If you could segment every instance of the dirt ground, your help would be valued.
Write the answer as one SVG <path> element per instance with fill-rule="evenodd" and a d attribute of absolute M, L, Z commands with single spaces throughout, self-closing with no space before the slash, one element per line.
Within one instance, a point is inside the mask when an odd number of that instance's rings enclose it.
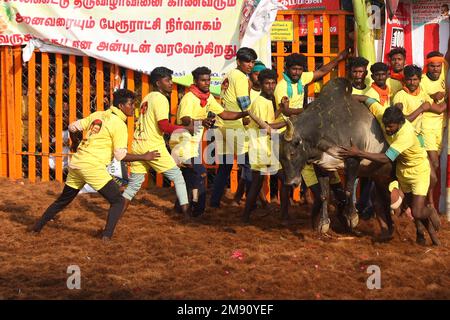
<path fill-rule="evenodd" d="M 26 231 L 63 189 L 57 182 L 32 184 L 27 181 L 12 182 L 6 179 L 0 179 L 0 299 L 450 299 L 450 223 L 444 219 L 439 233 L 442 247 L 416 246 L 414 224 L 406 217 L 394 217 L 397 229 L 394 240 L 387 244 L 372 243 L 372 236 L 379 228 L 375 220 L 361 221 L 358 228 L 365 233 L 364 237 L 352 238 L 339 232 L 339 223 L 332 218 L 331 238 L 319 237 L 310 227 L 307 206 L 294 205 L 291 209 L 292 215 L 301 220 L 299 224 L 287 227 L 281 225 L 277 207 L 267 210 L 258 209 L 253 215 L 251 225 L 243 225 L 239 219 L 242 209 L 225 204 L 222 209 L 207 212 L 204 217 L 185 224 L 172 210 L 175 195 L 173 190 L 153 188 L 141 191 L 119 223 L 112 241 L 105 243 L 93 236 L 104 225 L 108 206 L 105 200 L 97 195 L 79 195 L 57 220 L 49 223 L 40 235 L 34 236 Z M 369 290 L 366 286 L 368 265 L 378 265 L 381 271 L 381 289 Z M 71 265 L 79 265 L 81 272 L 81 290 L 68 290 L 66 283 L 68 277 L 67 268 Z"/>

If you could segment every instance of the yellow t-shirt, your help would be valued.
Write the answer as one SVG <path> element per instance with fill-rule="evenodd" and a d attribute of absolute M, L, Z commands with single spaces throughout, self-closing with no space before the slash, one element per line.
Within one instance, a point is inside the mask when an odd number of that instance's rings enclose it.
<path fill-rule="evenodd" d="M 293 95 L 289 100 L 289 108 L 303 108 L 304 94 L 305 91 L 304 88 L 301 94 L 298 94 L 298 83 L 294 83 L 296 84 L 292 84 Z M 278 106 L 284 96 L 288 96 L 287 89 L 288 88 L 286 80 L 282 79 L 278 83 L 275 89 L 274 96 L 275 94 L 275 99 L 278 109 Z M 303 86 L 305 86 L 312 82 L 314 76 L 314 72 L 303 72 L 300 79 Z"/>
<path fill-rule="evenodd" d="M 201 120 L 205 119 L 210 111 L 218 115 L 224 111 L 223 107 L 218 103 L 212 94 L 209 97 L 205 106 L 201 107 L 200 99 L 191 92 L 187 92 L 183 97 L 180 102 L 177 112 L 177 124 L 181 125 L 182 123 L 181 119 L 187 116 L 194 120 Z M 172 151 L 172 155 L 177 157 L 182 162 L 199 155 L 199 145 L 202 139 L 204 129 L 200 122 L 197 123 L 199 130 L 193 137 L 189 132 L 175 132 L 171 135 L 170 144 Z M 216 119 L 220 117 L 217 116 Z"/>
<path fill-rule="evenodd" d="M 104 168 L 112 161 L 115 149 L 127 149 L 128 137 L 127 125 L 125 123 L 127 117 L 121 110 L 111 105 L 111 108 L 105 111 L 98 111 L 79 121 L 83 130 L 87 130 L 87 134 L 79 146 L 76 153 L 72 157 L 70 163 L 70 168 L 79 169 Z"/>
<path fill-rule="evenodd" d="M 397 93 L 394 98 L 393 104 L 401 103 L 403 106 L 403 113 L 406 117 L 413 112 L 421 105 L 425 102 L 430 101 L 429 97 L 421 89 L 417 96 L 412 95 L 408 93 L 402 89 L 402 90 Z M 412 123 L 415 129 L 417 134 L 421 134 L 422 130 L 422 122 L 423 114 L 420 114 Z"/>
<path fill-rule="evenodd" d="M 403 89 L 403 85 L 401 81 L 392 78 L 388 78 L 386 81 L 387 86 L 390 88 L 390 100 L 392 100 L 398 92 L 402 90 Z"/>
<path fill-rule="evenodd" d="M 225 77 L 228 78 L 229 85 L 222 98 L 224 109 L 227 111 L 241 112 L 242 111 L 239 106 L 237 100 L 238 97 L 244 97 L 249 96 L 249 83 L 247 75 L 238 69 L 234 69 Z M 244 129 L 242 119 L 234 120 L 223 120 L 218 117 L 216 121 L 216 126 L 221 127 L 236 129 Z"/>
<path fill-rule="evenodd" d="M 414 167 L 420 165 L 425 161 L 428 161 L 427 153 L 415 132 L 415 129 L 409 121 L 406 121 L 402 126 L 398 132 L 391 136 L 386 136 L 386 139 L 389 144 L 391 149 L 393 149 L 398 153 L 397 164 L 397 168 L 401 170 Z"/>
<path fill-rule="evenodd" d="M 263 130 L 261 130 L 257 123 L 251 120 L 248 126 L 249 144 L 249 159 L 252 170 L 255 170 L 268 173 L 274 173 L 281 168 L 280 164 L 276 156 L 272 151 L 272 141 L 269 134 Z M 251 112 L 262 120 L 270 124 L 275 122 L 275 115 L 272 101 L 262 96 L 258 96 L 252 103 L 250 107 Z"/>
<path fill-rule="evenodd" d="M 429 78 L 426 74 L 423 75 L 420 86 L 422 91 L 427 94 L 430 102 L 434 100 L 429 96 L 439 92 L 447 92 L 446 87 L 445 78 L 446 80 L 446 73 L 443 68 L 443 70 L 438 80 L 434 81 Z M 424 112 L 422 122 L 422 127 L 425 129 L 442 129 L 444 125 L 444 116 L 445 112 L 441 114 L 437 114 L 430 112 Z M 439 104 L 445 101 L 445 97 L 438 102 Z"/>
<path fill-rule="evenodd" d="M 303 88 L 303 91 L 299 96 L 297 87 L 298 83 L 292 84 L 293 95 L 289 99 L 289 107 L 297 109 L 298 108 L 303 108 L 305 88 Z M 287 81 L 283 79 L 278 82 L 274 92 L 277 110 L 279 109 L 279 105 L 283 97 L 288 96 L 287 89 Z M 301 76 L 301 82 L 303 87 L 312 82 L 314 76 L 314 72 L 303 72 Z M 280 113 L 275 122 L 281 122 L 286 120 L 284 115 Z M 286 128 L 282 128 L 279 132 L 283 132 Z"/>
<path fill-rule="evenodd" d="M 367 91 L 371 88 L 372 81 L 370 77 L 368 76 L 367 75 L 364 82 L 366 86 L 364 89 L 358 89 L 352 86 L 352 94 L 361 95 L 365 95 Z"/>
<path fill-rule="evenodd" d="M 261 91 L 257 91 L 252 88 L 250 91 L 250 101 L 252 102 L 260 95 Z"/>
<path fill-rule="evenodd" d="M 382 128 L 384 133 L 384 125 L 382 121 L 382 118 L 385 111 L 388 108 L 385 104 L 384 106 L 382 105 L 378 102 L 373 102 L 369 107 L 370 112 L 373 114 Z"/>
<path fill-rule="evenodd" d="M 143 154 L 149 151 L 157 150 L 162 154 L 168 153 L 163 135 L 158 126 L 158 121 L 168 119 L 170 110 L 169 102 L 166 96 L 159 92 L 153 91 L 146 96 L 141 103 L 140 110 L 140 114 L 136 124 L 136 128 L 132 145 L 132 152 L 136 154 Z M 161 156 L 157 161 L 158 169 L 161 171 L 169 170 L 175 166 L 173 157 Z"/>

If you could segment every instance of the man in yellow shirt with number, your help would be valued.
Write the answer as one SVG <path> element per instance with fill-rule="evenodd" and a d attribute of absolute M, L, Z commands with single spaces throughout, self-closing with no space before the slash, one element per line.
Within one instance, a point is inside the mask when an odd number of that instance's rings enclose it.
<path fill-rule="evenodd" d="M 164 67 L 157 67 L 150 73 L 150 81 L 154 90 L 146 96 L 141 103 L 140 108 L 140 114 L 137 122 L 132 145 L 132 152 L 138 154 L 143 154 L 152 149 L 156 149 L 161 156 L 157 159 L 149 161 L 139 161 L 131 163 L 131 173 L 129 183 L 123 194 L 127 206 L 140 189 L 147 173 L 150 168 L 154 169 L 157 173 L 161 173 L 167 178 L 174 183 L 175 189 L 177 196 L 177 204 L 186 218 L 190 217 L 188 198 L 186 184 L 181 171 L 168 151 L 166 145 L 163 134 L 165 133 L 170 134 L 177 130 L 186 130 L 193 134 L 194 130 L 193 123 L 186 127 L 174 125 L 169 123 L 169 119 L 170 107 L 168 99 L 172 91 L 172 70 Z"/>
<path fill-rule="evenodd" d="M 187 126 L 195 124 L 198 130 L 193 137 L 188 133 L 173 133 L 171 139 L 171 143 L 172 155 L 181 166 L 182 173 L 186 182 L 193 216 L 198 216 L 204 213 L 206 202 L 206 190 L 205 186 L 206 170 L 203 164 L 202 159 L 203 152 L 201 145 L 203 134 L 203 128 L 209 129 L 214 124 L 216 115 L 223 120 L 237 120 L 248 115 L 247 111 L 225 111 L 210 92 L 211 70 L 206 67 L 199 67 L 192 71 L 194 84 L 189 87 L 189 91 L 183 97 L 180 102 L 177 113 L 177 124 Z"/>
<path fill-rule="evenodd" d="M 435 136 L 435 131 L 429 129 L 433 127 L 435 121 L 426 120 L 425 127 L 423 123 L 423 118 L 433 119 L 437 116 L 441 115 L 446 109 L 446 102 L 436 103 L 420 86 L 422 75 L 422 69 L 414 65 L 410 65 L 405 67 L 403 72 L 404 76 L 404 88 L 395 95 L 393 103 L 402 110 L 407 120 L 411 122 L 427 150 L 424 139 L 426 137 L 428 141 L 428 149 L 432 149 L 437 148 L 436 141 L 439 137 Z M 437 182 L 437 171 L 432 165 L 430 185 L 430 191 L 428 198 L 429 205 L 434 209 L 434 203 L 433 196 L 431 191 L 435 186 Z M 433 164 L 433 159 L 430 157 L 430 163 Z M 439 132 L 438 135 L 441 137 L 443 133 Z M 436 156 L 437 159 L 437 151 Z"/>
<path fill-rule="evenodd" d="M 440 52 L 434 51 L 428 54 L 421 80 L 420 85 L 421 90 L 426 94 L 431 101 L 438 105 L 443 105 L 444 109 L 446 106 L 447 89 L 446 84 L 447 69 L 445 68 L 446 62 L 443 55 Z M 443 135 L 443 132 L 446 125 L 445 120 L 445 109 L 442 113 L 424 112 L 422 120 L 422 134 L 424 139 L 424 143 L 430 160 L 432 170 L 438 177 L 439 159 L 439 155 L 441 151 Z M 430 185 L 430 191 L 428 196 L 428 200 L 431 206 L 435 209 L 433 196 L 435 184 Z"/>
<path fill-rule="evenodd" d="M 429 219 L 432 212 L 425 206 L 430 180 L 430 165 L 426 152 L 417 136 L 414 128 L 409 121 L 406 120 L 401 110 L 396 107 L 388 107 L 384 113 L 382 119 L 386 139 L 390 146 L 388 150 L 384 153 L 371 153 L 360 150 L 351 143 L 350 147 L 343 147 L 339 154 L 344 157 L 364 158 L 376 162 L 383 163 L 387 163 L 396 161 L 396 174 L 401 189 L 405 195 L 405 199 L 411 208 L 415 221 L 417 233 L 417 244 L 425 245 L 424 228 L 426 228 L 434 245 L 439 245 L 440 242 L 435 232 L 435 226 Z M 378 102 L 370 97 L 366 102 L 369 106 Z"/>
<path fill-rule="evenodd" d="M 233 166 L 234 156 L 236 155 L 238 164 L 244 172 L 248 172 L 248 139 L 243 119 L 233 120 L 224 120 L 219 117 L 216 122 L 218 127 L 215 131 L 215 149 L 219 162 L 217 173 L 215 177 L 210 202 L 210 206 L 214 208 L 219 208 L 222 197 Z M 252 48 L 242 47 L 237 51 L 236 56 L 237 67 L 227 74 L 228 86 L 222 96 L 223 106 L 226 111 L 240 112 L 245 111 L 250 107 L 251 102 L 250 98 L 251 82 L 248 77 L 254 67 L 257 56 L 256 52 Z M 248 190 L 251 183 L 251 177 L 246 177 Z"/>
<path fill-rule="evenodd" d="M 73 200 L 84 185 L 88 184 L 102 195 L 110 204 L 106 225 L 101 234 L 103 241 L 111 238 L 118 220 L 125 209 L 125 200 L 120 193 L 119 187 L 113 180 L 106 168 L 113 158 L 119 161 L 153 161 L 159 157 L 159 152 L 148 150 L 139 155 L 127 153 L 128 133 L 125 122 L 127 118 L 133 116 L 135 107 L 135 94 L 127 89 L 120 89 L 114 93 L 113 105 L 108 110 L 95 112 L 83 119 L 75 121 L 69 125 L 72 140 L 75 146 L 79 140 L 76 132 L 87 131 L 86 137 L 78 147 L 69 164 L 69 170 L 66 182 L 62 193 L 56 201 L 46 210 L 41 218 L 36 223 L 31 231 L 40 232 L 47 222 L 51 220 Z"/>

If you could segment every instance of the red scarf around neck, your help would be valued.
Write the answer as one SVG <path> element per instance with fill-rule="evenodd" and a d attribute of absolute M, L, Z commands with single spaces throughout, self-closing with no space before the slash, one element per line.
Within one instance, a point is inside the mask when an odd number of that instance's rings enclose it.
<path fill-rule="evenodd" d="M 205 107 L 207 105 L 207 101 L 210 95 L 210 92 L 206 93 L 203 92 L 199 90 L 199 88 L 193 84 L 189 87 L 189 91 L 193 93 L 196 97 L 200 99 L 201 105 L 201 107 Z"/>
<path fill-rule="evenodd" d="M 380 102 L 382 106 L 383 105 L 389 100 L 389 96 L 390 92 L 389 88 L 386 84 L 386 89 L 382 89 L 374 83 L 372 83 L 371 87 L 377 92 L 380 98 Z"/>
<path fill-rule="evenodd" d="M 393 79 L 403 82 L 404 76 L 403 72 L 401 72 L 397 73 L 392 70 L 391 69 L 390 77 Z"/>

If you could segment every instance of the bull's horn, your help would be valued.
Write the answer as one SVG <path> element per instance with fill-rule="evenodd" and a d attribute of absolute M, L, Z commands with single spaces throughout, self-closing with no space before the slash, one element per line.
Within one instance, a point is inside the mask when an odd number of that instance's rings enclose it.
<path fill-rule="evenodd" d="M 289 119 L 286 119 L 287 128 L 285 132 L 284 137 L 285 141 L 289 142 L 292 141 L 294 133 L 294 127 L 292 123 Z"/>

